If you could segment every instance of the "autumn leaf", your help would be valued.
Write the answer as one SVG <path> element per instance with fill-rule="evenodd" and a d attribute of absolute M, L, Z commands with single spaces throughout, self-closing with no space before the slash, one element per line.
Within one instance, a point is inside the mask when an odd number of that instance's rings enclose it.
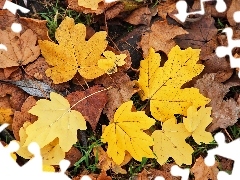
<path fill-rule="evenodd" d="M 156 51 L 162 51 L 166 54 L 168 54 L 170 51 L 176 44 L 173 39 L 174 37 L 178 35 L 186 34 L 189 32 L 185 31 L 182 27 L 172 25 L 168 25 L 167 21 L 156 21 L 152 24 L 151 29 L 151 30 L 152 31 L 143 33 L 140 43 L 140 45 L 143 51 L 143 56 L 146 57 L 151 46 Z"/>
<path fill-rule="evenodd" d="M 127 57 L 126 54 L 115 55 L 112 51 L 106 51 L 102 54 L 105 56 L 105 59 L 100 59 L 98 62 L 98 67 L 104 70 L 107 74 L 111 74 L 117 72 L 117 66 L 121 66 L 125 64 L 124 58 L 125 59 Z"/>
<path fill-rule="evenodd" d="M 98 3 L 104 1 L 102 0 L 78 0 L 78 5 L 86 8 L 90 8 L 92 10 L 97 10 L 98 6 Z"/>
<path fill-rule="evenodd" d="M 87 79 L 93 79 L 100 76 L 104 74 L 104 70 L 100 69 L 98 66 L 98 60 L 101 59 L 101 55 L 104 51 L 107 45 L 106 37 L 107 35 L 106 31 L 97 32 L 87 41 L 85 41 L 86 32 L 86 28 L 84 24 L 75 24 L 73 18 L 66 17 L 57 29 L 55 35 L 57 40 L 59 44 L 54 43 L 46 40 L 38 42 L 41 49 L 41 52 L 44 57 L 49 65 L 54 66 L 46 70 L 46 75 L 52 79 L 55 84 L 57 84 L 71 80 L 73 78 L 77 71 L 81 74 L 80 75 Z"/>
<path fill-rule="evenodd" d="M 28 29 L 20 35 L 19 33 L 14 33 L 13 31 L 9 31 L 5 30 L 5 31 L 0 30 L 1 43 L 5 45 L 7 47 L 7 51 L 0 49 L 0 68 L 3 68 L 15 66 L 20 66 L 25 65 L 37 59 L 37 58 L 40 54 L 40 49 L 38 45 L 36 47 L 37 35 L 30 29 Z"/>
<path fill-rule="evenodd" d="M 211 133 L 205 131 L 206 127 L 212 122 L 211 113 L 211 107 L 201 107 L 198 111 L 194 106 L 190 106 L 187 111 L 187 118 L 183 118 L 183 122 L 187 130 L 192 133 L 192 136 L 196 143 L 200 144 L 202 142 L 207 144 L 214 140 L 212 136 Z"/>
<path fill-rule="evenodd" d="M 176 120 L 177 119 L 173 118 L 163 123 L 162 128 L 162 130 L 155 130 L 152 135 L 151 137 L 154 139 L 154 143 L 153 150 L 157 157 L 157 162 L 162 165 L 167 161 L 169 157 L 172 157 L 178 165 L 182 165 L 183 163 L 188 165 L 192 164 L 192 156 L 193 150 L 191 146 L 185 142 L 185 139 L 190 136 L 191 136 L 191 133 L 186 130 L 188 129 L 185 128 L 183 123 L 180 123 L 176 124 Z"/>
<path fill-rule="evenodd" d="M 13 121 L 13 119 L 11 115 L 13 115 L 13 113 L 11 109 L 0 108 L 0 124 L 7 123 L 11 125 Z"/>
<path fill-rule="evenodd" d="M 125 151 L 128 151 L 133 158 L 139 161 L 141 161 L 143 157 L 152 158 L 154 157 L 152 150 L 148 147 L 153 145 L 153 139 L 142 131 L 150 128 L 155 123 L 154 119 L 150 118 L 146 115 L 144 111 L 140 111 L 134 112 L 131 111 L 133 105 L 133 101 L 129 101 L 122 104 L 116 111 L 114 115 L 114 121 L 105 128 L 102 137 L 102 142 L 108 143 L 108 147 L 107 152 L 108 156 L 113 159 L 114 162 L 119 165 L 123 162 L 125 155 Z"/>
<path fill-rule="evenodd" d="M 38 120 L 33 123 L 26 128 L 26 132 L 27 136 L 24 146 L 27 146 L 31 142 L 37 142 L 41 148 L 53 141 L 55 138 L 59 138 L 59 145 L 63 150 L 65 152 L 69 151 L 73 144 L 77 142 L 77 129 L 86 130 L 86 122 L 80 112 L 73 110 L 71 110 L 69 102 L 65 98 L 60 95 L 56 93 L 52 92 L 50 96 L 51 101 L 43 99 L 37 101 L 36 105 L 29 110 L 28 112 L 34 115 L 38 116 Z"/>
<path fill-rule="evenodd" d="M 196 64 L 199 59 L 199 50 L 195 49 L 189 48 L 185 50 L 181 50 L 178 46 L 174 46 L 168 55 L 168 60 L 163 67 L 159 67 L 160 63 L 160 55 L 154 52 L 152 48 L 149 50 L 149 54 L 145 59 L 141 61 L 140 68 L 140 73 L 138 83 L 138 85 L 141 90 L 139 93 L 143 101 L 149 98 L 150 102 L 150 111 L 154 118 L 163 122 L 169 119 L 174 117 L 174 114 L 180 114 L 187 115 L 187 108 L 192 105 L 196 107 L 202 106 L 206 105 L 209 101 L 209 99 L 200 94 L 198 88 L 189 88 L 181 89 L 181 86 L 185 83 L 189 81 L 195 76 L 199 74 L 204 68 L 202 64 Z"/>
<path fill-rule="evenodd" d="M 78 91 L 70 93 L 66 98 L 69 102 L 72 107 L 75 103 L 76 105 L 71 109 L 79 111 L 90 124 L 93 130 L 95 131 L 102 111 L 104 107 L 107 102 L 107 96 L 106 91 L 102 91 L 104 90 L 104 88 L 96 85 L 97 86 L 89 87 L 91 88 L 84 90 L 86 91 Z M 84 98 L 85 97 L 89 97 L 85 99 L 78 103 L 77 103 L 79 100 Z"/>
<path fill-rule="evenodd" d="M 48 166 L 51 165 L 58 165 L 61 160 L 65 158 L 65 152 L 60 148 L 58 139 L 57 138 L 42 148 L 40 149 L 42 157 L 43 157 L 43 164 Z M 26 121 L 20 129 L 19 131 L 20 141 L 16 141 L 18 142 L 20 147 L 18 151 L 17 152 L 18 155 L 26 159 L 30 159 L 34 156 L 28 151 L 28 147 L 29 143 L 26 147 L 24 144 L 27 138 L 26 129 L 28 127 L 33 123 Z"/>

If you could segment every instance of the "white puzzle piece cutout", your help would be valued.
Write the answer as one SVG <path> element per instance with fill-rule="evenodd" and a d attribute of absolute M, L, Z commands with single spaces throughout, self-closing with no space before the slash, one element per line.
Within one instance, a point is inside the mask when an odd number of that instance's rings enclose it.
<path fill-rule="evenodd" d="M 184 22 L 189 15 L 198 14 L 203 15 L 205 12 L 204 6 L 204 2 L 210 1 L 214 1 L 212 0 L 202 0 L 200 1 L 200 5 L 201 9 L 199 11 L 191 12 L 188 13 L 187 10 L 187 5 L 186 1 L 182 0 L 181 0 L 176 3 L 176 9 L 178 10 L 178 14 L 175 14 L 176 17 L 182 22 Z M 226 9 L 226 5 L 224 1 L 225 0 L 217 0 L 216 5 L 215 7 L 218 12 L 224 12 Z"/>
<path fill-rule="evenodd" d="M 238 180 L 240 176 L 240 170 L 239 172 L 240 164 L 240 152 L 239 154 L 240 146 L 240 138 L 237 139 L 229 143 L 226 143 L 225 141 L 225 137 L 223 133 L 219 132 L 214 137 L 215 141 L 218 143 L 218 147 L 214 148 L 215 149 L 208 150 L 208 154 L 204 161 L 207 166 L 213 166 L 215 163 L 215 155 L 219 155 L 228 159 L 230 159 L 234 161 L 234 163 L 231 175 L 230 175 L 223 171 L 220 171 L 217 176 L 217 179 L 220 180 Z"/>

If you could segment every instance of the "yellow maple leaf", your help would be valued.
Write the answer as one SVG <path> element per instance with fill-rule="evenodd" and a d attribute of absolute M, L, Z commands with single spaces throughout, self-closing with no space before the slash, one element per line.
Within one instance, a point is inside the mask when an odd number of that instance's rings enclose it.
<path fill-rule="evenodd" d="M 44 164 L 47 168 L 48 167 L 52 165 L 59 165 L 59 162 L 63 159 L 65 158 L 65 153 L 61 148 L 59 145 L 59 140 L 56 138 L 51 142 L 40 149 L 43 160 L 43 166 Z M 26 159 L 30 159 L 34 156 L 28 150 L 28 145 L 30 144 L 24 145 L 26 141 L 27 138 L 26 129 L 31 123 L 27 121 L 26 121 L 20 129 L 19 131 L 20 141 L 18 142 L 20 147 L 18 151 L 17 152 L 18 155 Z M 52 169 L 51 166 L 50 168 Z"/>
<path fill-rule="evenodd" d="M 183 122 L 187 130 L 192 133 L 192 136 L 196 143 L 200 144 L 201 142 L 205 143 L 209 143 L 214 140 L 210 132 L 206 132 L 205 130 L 208 125 L 212 122 L 212 118 L 210 117 L 211 113 L 211 107 L 201 107 L 197 112 L 197 108 L 193 107 L 195 106 L 190 106 L 187 111 L 187 118 L 183 118 Z"/>
<path fill-rule="evenodd" d="M 34 115 L 38 116 L 38 120 L 33 123 L 26 128 L 26 132 L 27 136 L 26 141 L 23 146 L 27 146 L 30 142 L 36 142 L 42 148 L 51 142 L 58 137 L 59 145 L 64 152 L 68 152 L 73 144 L 77 142 L 77 129 L 86 130 L 86 122 L 84 118 L 80 112 L 70 109 L 70 105 L 68 101 L 63 97 L 57 93 L 51 92 L 50 97 L 51 101 L 43 99 L 40 99 L 28 112 Z"/>
<path fill-rule="evenodd" d="M 125 64 L 126 62 L 123 60 L 127 57 L 126 54 L 115 55 L 112 51 L 106 51 L 102 54 L 107 58 L 105 59 L 100 59 L 98 62 L 98 67 L 104 70 L 107 74 L 111 74 L 117 72 L 117 66 L 121 66 Z"/>
<path fill-rule="evenodd" d="M 98 6 L 98 3 L 104 1 L 102 0 L 78 0 L 78 5 L 86 8 L 90 8 L 92 10 L 97 10 Z"/>
<path fill-rule="evenodd" d="M 137 83 L 141 90 L 139 93 L 142 100 L 150 99 L 150 111 L 154 118 L 163 122 L 169 119 L 174 117 L 174 114 L 181 114 L 186 115 L 188 107 L 192 105 L 196 107 L 203 106 L 207 104 L 210 100 L 199 93 L 199 90 L 196 88 L 189 88 L 181 89 L 181 86 L 185 83 L 189 81 L 203 70 L 204 66 L 201 64 L 196 64 L 199 59 L 200 49 L 195 49 L 189 48 L 185 50 L 181 50 L 178 46 L 173 47 L 168 55 L 168 61 L 166 61 L 163 67 L 159 67 L 160 63 L 160 55 L 155 52 L 153 48 L 150 48 L 148 56 L 140 62 L 140 72 L 139 79 Z"/>
<path fill-rule="evenodd" d="M 123 162 L 125 155 L 125 151 L 128 151 L 133 158 L 139 161 L 141 161 L 143 157 L 152 158 L 154 157 L 152 150 L 148 147 L 153 145 L 153 139 L 142 131 L 150 128 L 155 122 L 155 120 L 147 116 L 144 111 L 140 111 L 134 112 L 131 111 L 133 104 L 132 100 L 124 103 L 117 109 L 115 113 L 113 122 L 106 127 L 102 135 L 102 142 L 108 143 L 108 147 L 107 152 L 108 156 L 113 159 L 114 162 L 119 165 Z"/>
<path fill-rule="evenodd" d="M 55 36 L 59 44 L 54 43 L 46 40 L 43 41 L 39 40 L 39 45 L 41 49 L 41 52 L 44 57 L 49 65 L 54 66 L 46 70 L 46 75 L 52 79 L 55 84 L 57 84 L 71 80 L 73 78 L 77 71 L 81 74 L 80 75 L 87 79 L 93 79 L 98 77 L 104 74 L 104 70 L 98 67 L 98 60 L 101 59 L 101 55 L 104 51 L 107 45 L 107 41 L 106 38 L 107 34 L 105 31 L 97 32 L 87 41 L 85 41 L 86 31 L 85 25 L 80 23 L 75 25 L 73 18 L 66 17 L 59 26 L 56 31 Z"/>
<path fill-rule="evenodd" d="M 176 120 L 177 119 L 173 118 L 166 121 L 164 122 L 162 126 L 162 130 L 155 130 L 152 135 L 151 137 L 154 139 L 154 143 L 153 150 L 157 157 L 157 162 L 162 165 L 167 161 L 169 157 L 172 157 L 178 165 L 182 165 L 183 163 L 188 165 L 192 164 L 192 156 L 193 150 L 191 146 L 185 142 L 185 139 L 190 136 L 191 136 L 191 133 L 186 130 L 183 123 L 176 124 Z"/>

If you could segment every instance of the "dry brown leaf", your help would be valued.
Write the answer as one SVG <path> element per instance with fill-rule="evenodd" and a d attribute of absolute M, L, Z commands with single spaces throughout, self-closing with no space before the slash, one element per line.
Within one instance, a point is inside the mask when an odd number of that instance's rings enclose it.
<path fill-rule="evenodd" d="M 112 159 L 108 157 L 107 153 L 104 151 L 102 147 L 97 147 L 93 148 L 94 157 L 98 157 L 98 161 L 99 161 L 98 165 L 99 167 L 102 171 L 106 171 L 110 169 L 111 169 L 117 174 L 127 174 L 127 171 L 121 167 L 128 163 L 132 158 L 129 153 L 126 153 L 126 155 L 123 162 L 119 165 L 116 164 Z"/>
<path fill-rule="evenodd" d="M 150 25 L 151 19 L 152 19 L 152 15 L 153 15 L 151 11 L 148 7 L 143 7 L 139 8 L 135 10 L 126 18 L 123 20 L 131 24 L 135 25 L 139 25 L 141 24 L 146 25 Z"/>
<path fill-rule="evenodd" d="M 109 175 L 108 177 L 105 171 L 101 171 L 100 175 L 98 176 L 97 180 L 112 180 L 112 179 Z"/>
<path fill-rule="evenodd" d="M 105 15 L 106 20 L 112 19 L 113 18 L 117 16 L 118 15 L 120 15 L 118 14 L 124 10 L 124 4 L 120 2 L 121 3 L 118 3 L 114 5 L 106 10 Z"/>
<path fill-rule="evenodd" d="M 110 122 L 114 119 L 113 118 L 115 112 L 118 107 L 125 102 L 130 100 L 131 96 L 135 93 L 133 86 L 136 84 L 132 81 L 131 81 L 129 77 L 126 73 L 120 71 L 111 75 L 104 75 L 98 78 L 94 81 L 97 84 L 101 84 L 106 88 L 112 86 L 112 88 L 107 91 L 108 101 L 105 107 L 103 112 L 106 114 Z"/>
<path fill-rule="evenodd" d="M 117 2 L 108 3 L 100 2 L 98 5 L 98 6 L 97 10 L 91 10 L 90 8 L 86 8 L 78 5 L 78 0 L 66 0 L 68 4 L 68 8 L 72 9 L 78 12 L 82 12 L 86 14 L 90 13 L 94 13 L 98 15 L 98 14 L 102 14 L 105 10 L 117 3 Z"/>
<path fill-rule="evenodd" d="M 233 17 L 234 12 L 239 11 L 240 9 L 240 0 L 232 0 L 231 4 L 227 12 L 227 17 L 228 21 L 231 26 L 235 26 L 236 24 L 236 22 Z"/>
<path fill-rule="evenodd" d="M 45 72 L 49 67 L 48 63 L 47 63 L 43 57 L 39 57 L 37 60 L 30 64 L 26 66 L 25 71 L 27 75 L 24 76 L 28 79 L 36 79 L 42 81 L 50 86 L 55 90 L 58 91 L 63 91 L 67 89 L 65 88 L 69 88 L 69 84 L 68 82 L 64 83 L 57 84 L 53 84 L 53 81 L 48 77 L 47 77 Z"/>
<path fill-rule="evenodd" d="M 36 101 L 33 96 L 29 96 L 25 101 L 22 106 L 21 109 L 21 111 L 15 111 L 13 121 L 12 128 L 15 139 L 18 141 L 20 140 L 19 133 L 20 128 L 23 126 L 24 122 L 28 121 L 32 123 L 36 121 L 38 119 L 37 116 L 31 115 L 33 114 L 28 113 L 28 109 L 29 111 L 36 103 Z"/>
<path fill-rule="evenodd" d="M 37 59 L 37 58 L 40 54 L 40 49 L 38 45 L 36 46 L 37 37 L 30 28 L 20 35 L 19 33 L 15 33 L 11 31 L 2 31 L 0 30 L 1 43 L 5 45 L 7 47 L 7 51 L 6 51 L 2 49 L 0 51 L 0 68 L 4 68 L 8 67 L 25 65 Z"/>
<path fill-rule="evenodd" d="M 221 58 L 220 58 L 214 53 L 210 55 L 205 57 L 205 59 L 202 64 L 206 67 L 204 69 L 202 73 L 202 74 L 211 73 L 216 73 L 215 81 L 220 82 L 224 82 L 229 79 L 232 75 L 233 74 L 233 70 L 230 66 L 229 60 L 228 62 L 225 57 Z"/>
<path fill-rule="evenodd" d="M 185 49 L 189 47 L 191 47 L 195 49 L 201 49 L 200 58 L 202 60 L 204 60 L 206 56 L 210 55 L 215 52 L 216 46 L 217 48 L 216 36 L 218 31 L 216 27 L 214 25 L 215 21 L 211 16 L 207 15 L 206 15 L 198 21 L 191 23 L 189 28 L 187 28 L 188 34 L 180 35 L 179 36 L 175 38 L 176 43 L 182 48 Z"/>
<path fill-rule="evenodd" d="M 164 19 L 166 19 L 167 14 L 173 12 L 175 9 L 176 11 L 176 0 L 169 0 L 167 1 L 163 1 L 159 3 L 158 8 L 158 15 L 162 17 Z"/>
<path fill-rule="evenodd" d="M 104 88 L 96 85 L 97 86 L 89 87 L 91 88 L 84 90 L 86 91 L 78 91 L 70 93 L 66 98 L 69 102 L 72 107 L 75 103 L 77 103 L 72 109 L 72 110 L 76 110 L 80 112 L 90 124 L 93 130 L 95 131 L 96 127 L 100 117 L 102 111 L 104 107 L 107 102 L 107 95 L 106 91 L 98 92 L 99 91 L 104 90 Z M 82 99 L 85 99 L 80 102 L 78 104 L 77 102 Z"/>
<path fill-rule="evenodd" d="M 216 163 L 214 165 L 209 167 L 210 166 L 207 166 L 204 162 L 204 160 L 202 156 L 200 156 L 196 161 L 194 165 L 191 169 L 191 172 L 194 174 L 195 180 L 209 180 L 209 179 L 213 180 L 217 180 L 217 175 L 219 171 L 217 167 L 218 166 L 218 162 L 214 162 Z"/>
<path fill-rule="evenodd" d="M 211 107 L 212 107 L 212 116 L 213 120 L 209 127 L 206 130 L 211 132 L 219 128 L 226 128 L 235 124 L 240 116 L 240 108 L 236 101 L 232 98 L 225 101 L 223 99 L 226 93 L 228 92 L 231 85 L 225 85 L 219 82 L 215 81 L 215 76 L 216 76 L 216 73 L 206 74 L 202 78 L 197 80 L 196 84 L 193 86 L 199 89 L 201 94 L 202 94 L 206 97 L 211 99 L 211 102 L 207 105 Z"/>
<path fill-rule="evenodd" d="M 183 34 L 185 34 L 189 33 L 180 27 L 172 25 L 168 25 L 167 21 L 157 21 L 152 24 L 150 32 L 145 32 L 142 36 L 140 43 L 140 47 L 141 47 L 143 51 L 143 55 L 145 58 L 148 54 L 149 49 L 151 46 L 156 51 L 162 50 L 165 54 L 168 54 L 170 51 L 176 44 L 173 39 L 175 36 Z"/>
<path fill-rule="evenodd" d="M 13 85 L 2 83 L 0 83 L 0 105 L 7 105 L 5 106 L 0 106 L 0 107 L 7 108 L 11 107 L 14 111 L 16 111 L 14 110 L 20 111 L 22 105 L 27 98 L 29 96 L 26 93 L 17 87 Z"/>
<path fill-rule="evenodd" d="M 81 153 L 76 147 L 72 146 L 72 147 L 69 151 L 65 153 L 65 159 L 70 161 L 70 163 L 69 167 L 72 167 L 77 161 L 81 159 L 82 155 Z"/>
<path fill-rule="evenodd" d="M 48 30 L 47 25 L 46 27 L 47 21 L 45 20 L 41 20 L 29 18 L 21 17 L 19 19 L 19 23 L 22 25 L 23 29 L 23 31 L 26 31 L 27 29 L 31 29 L 34 33 L 35 34 L 37 35 L 37 39 L 40 40 L 47 40 L 51 41 L 50 37 L 48 35 Z"/>
<path fill-rule="evenodd" d="M 8 29 L 10 30 L 12 23 L 16 22 L 16 19 L 14 14 L 9 11 L 4 9 L 5 10 L 0 10 L 0 30 L 4 30 Z"/>

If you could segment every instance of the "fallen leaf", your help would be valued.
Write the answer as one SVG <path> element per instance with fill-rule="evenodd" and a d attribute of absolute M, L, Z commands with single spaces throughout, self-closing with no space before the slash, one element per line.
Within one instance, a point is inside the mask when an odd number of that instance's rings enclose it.
<path fill-rule="evenodd" d="M 104 88 L 99 86 L 94 86 L 87 89 L 84 91 L 78 91 L 70 93 L 66 98 L 69 102 L 72 107 L 75 103 L 76 104 L 72 109 L 80 112 L 84 117 L 90 124 L 93 130 L 95 131 L 96 127 L 100 117 L 102 111 L 104 107 L 107 102 L 107 96 L 106 91 L 98 92 L 105 89 Z M 81 100 L 83 100 L 77 104 L 76 103 Z"/>
<path fill-rule="evenodd" d="M 11 27 L 12 23 L 16 22 L 16 18 L 15 15 L 8 10 L 4 9 L 5 10 L 0 10 L 0 30 L 7 30 L 5 29 L 11 30 Z"/>
<path fill-rule="evenodd" d="M 122 72 L 118 72 L 108 76 L 109 75 L 104 75 L 98 78 L 94 81 L 96 85 L 97 84 L 101 84 L 106 88 L 111 87 L 109 86 L 113 87 L 107 91 L 108 102 L 107 103 L 105 107 L 103 112 L 106 114 L 110 122 L 114 121 L 113 120 L 114 114 L 117 108 L 122 104 L 125 102 L 129 101 L 133 94 L 135 93 L 134 88 L 133 88 L 135 83 L 132 81 L 131 81 L 129 77 L 126 73 Z"/>
<path fill-rule="evenodd" d="M 195 83 L 194 87 L 198 88 L 203 95 L 211 99 L 210 103 L 207 105 L 212 107 L 212 116 L 213 120 L 211 124 L 208 128 L 207 130 L 211 132 L 212 132 L 220 127 L 221 128 L 226 128 L 235 124 L 240 116 L 239 117 L 240 108 L 236 101 L 232 98 L 225 101 L 223 99 L 226 93 L 228 92 L 231 85 L 225 85 L 219 82 L 215 81 L 215 73 L 210 73 L 212 74 L 205 74 L 202 79 L 197 80 L 196 85 Z"/>
<path fill-rule="evenodd" d="M 188 131 L 192 133 L 192 136 L 193 138 L 197 144 L 201 144 L 201 142 L 208 144 L 213 141 L 213 137 L 212 137 L 211 133 L 205 131 L 206 127 L 212 122 L 211 113 L 211 107 L 200 107 L 200 109 L 198 111 L 194 106 L 190 106 L 187 111 L 187 118 L 183 117 L 183 122 L 185 127 Z"/>
<path fill-rule="evenodd" d="M 215 53 L 205 57 L 205 59 L 202 63 L 205 67 L 202 73 L 202 74 L 211 73 L 217 73 L 215 77 L 215 80 L 218 82 L 224 82 L 229 79 L 232 75 L 233 74 L 233 70 L 230 66 L 230 64 L 225 57 L 221 58 L 217 57 L 217 56 Z"/>
<path fill-rule="evenodd" d="M 142 24 L 145 25 L 150 25 L 150 24 L 152 17 L 152 13 L 148 7 L 141 7 L 135 10 L 126 18 L 123 20 L 129 23 L 134 25 L 138 25 Z"/>
<path fill-rule="evenodd" d="M 29 96 L 25 101 L 22 106 L 21 109 L 21 111 L 15 111 L 14 114 L 12 126 L 12 130 L 15 138 L 18 142 L 20 140 L 19 133 L 20 128 L 23 126 L 24 122 L 29 121 L 31 124 L 37 120 L 37 116 L 31 115 L 33 114 L 28 113 L 28 109 L 29 110 L 35 105 L 37 101 L 35 100 L 33 96 Z"/>
<path fill-rule="evenodd" d="M 213 180 L 217 180 L 217 175 L 219 171 L 217 167 L 218 166 L 218 162 L 214 162 L 216 163 L 214 165 L 209 167 L 210 166 L 205 165 L 204 160 L 202 156 L 200 156 L 196 161 L 194 165 L 191 169 L 191 172 L 194 174 L 195 180 L 209 180 L 209 179 Z"/>
<path fill-rule="evenodd" d="M 37 59 L 37 58 L 40 54 L 40 49 L 38 45 L 36 46 L 37 37 L 30 28 L 20 35 L 19 33 L 15 33 L 12 31 L 4 31 L 0 30 L 0 36 L 2 37 L 1 42 L 3 44 L 7 47 L 7 51 L 0 49 L 0 68 L 3 68 L 15 66 L 20 66 L 25 65 Z"/>
<path fill-rule="evenodd" d="M 97 180 L 112 180 L 112 179 L 109 175 L 108 177 L 105 171 L 101 171 L 100 175 L 98 176 Z"/>
<path fill-rule="evenodd" d="M 169 0 L 167 1 L 163 1 L 159 3 L 158 8 L 158 15 L 162 17 L 164 19 L 166 19 L 167 15 L 175 10 L 176 10 L 176 1 L 174 0 Z"/>
<path fill-rule="evenodd" d="M 162 130 L 156 130 L 153 132 L 151 137 L 154 139 L 153 152 L 156 154 L 157 158 L 157 162 L 161 165 L 163 165 L 167 161 L 169 157 L 172 157 L 179 166 L 183 164 L 190 165 L 192 164 L 192 155 L 193 151 L 192 147 L 188 144 L 186 143 L 185 139 L 190 136 L 191 136 L 191 133 L 186 130 L 188 129 L 185 128 L 183 123 L 180 123 L 176 124 L 176 120 L 177 119 L 173 118 L 164 122 L 162 126 Z"/>
<path fill-rule="evenodd" d="M 11 109 L 0 108 L 0 124 L 7 123 L 11 125 L 12 125 L 13 118 L 12 117 L 13 113 Z M 10 126 L 9 126 L 7 127 L 12 127 Z"/>
<path fill-rule="evenodd" d="M 22 105 L 26 99 L 28 97 L 26 93 L 17 87 L 13 85 L 2 83 L 0 83 L 0 96 L 1 100 L 0 107 L 7 108 L 9 107 L 12 108 L 13 111 L 18 110 L 16 111 L 20 111 Z M 2 103 L 3 106 L 1 106 Z"/>
<path fill-rule="evenodd" d="M 44 83 L 40 81 L 28 80 L 15 81 L 7 80 L 1 80 L 1 81 L 15 85 L 29 94 L 33 96 L 48 98 L 51 92 L 55 92 L 49 85 Z"/>
<path fill-rule="evenodd" d="M 37 142 L 40 147 L 41 148 L 53 141 L 55 138 L 59 138 L 59 145 L 61 149 L 65 152 L 69 151 L 73 144 L 77 142 L 77 129 L 86 130 L 86 123 L 83 116 L 77 111 L 71 110 L 69 102 L 65 98 L 60 95 L 56 93 L 52 92 L 50 96 L 51 101 L 43 99 L 38 100 L 35 106 L 32 107 L 28 112 L 34 115 L 38 116 L 38 120 L 33 123 L 27 127 L 26 131 L 27 137 L 26 141 L 23 145 L 27 145 L 33 142 Z"/>
<path fill-rule="evenodd" d="M 124 10 L 124 5 L 121 1 L 120 3 L 118 3 L 109 8 L 105 11 L 105 16 L 106 20 L 112 19 L 116 17 L 121 12 Z"/>
<path fill-rule="evenodd" d="M 126 62 L 123 60 L 128 56 L 125 54 L 116 55 L 111 51 L 105 51 L 106 52 L 103 52 L 104 57 L 105 55 L 105 59 L 99 59 L 98 62 L 98 67 L 104 70 L 105 72 L 105 73 L 109 74 L 113 74 L 113 73 L 117 72 L 117 66 L 123 66 Z"/>
<path fill-rule="evenodd" d="M 206 15 L 198 21 L 194 22 L 190 24 L 189 28 L 186 28 L 188 34 L 179 35 L 174 39 L 177 44 L 178 45 L 182 48 L 186 48 L 190 47 L 196 49 L 201 49 L 200 58 L 202 60 L 204 60 L 206 56 L 210 55 L 215 52 L 216 46 L 217 48 L 216 36 L 218 31 L 216 27 L 214 25 L 215 21 L 210 15 Z"/>
<path fill-rule="evenodd" d="M 37 35 L 37 39 L 40 40 L 47 40 L 51 41 L 50 37 L 48 35 L 47 20 L 42 20 L 30 18 L 22 17 L 19 18 L 19 22 L 22 26 L 23 27 L 23 31 L 24 31 L 28 29 L 31 29 L 34 33 L 35 34 Z"/>
<path fill-rule="evenodd" d="M 127 174 L 127 171 L 120 166 L 122 166 L 128 163 L 131 159 L 126 156 L 124 157 L 124 161 L 123 161 L 124 163 L 125 159 L 127 160 L 125 164 L 121 163 L 122 164 L 118 165 L 110 158 L 109 157 L 105 151 L 104 151 L 102 147 L 98 146 L 100 147 L 97 147 L 93 148 L 93 150 L 94 156 L 98 158 L 98 166 L 102 171 L 106 171 L 110 169 L 117 174 Z"/>
<path fill-rule="evenodd" d="M 90 9 L 92 8 L 86 8 L 78 5 L 78 0 L 67 0 L 68 8 L 72 9 L 78 12 L 82 12 L 86 14 L 91 13 L 95 13 L 96 15 L 101 14 L 107 9 L 111 7 L 112 6 L 118 2 L 107 3 L 105 3 L 102 1 L 98 4 L 98 8 L 95 10 Z"/>
<path fill-rule="evenodd" d="M 82 158 L 82 153 L 75 147 L 73 145 L 69 151 L 65 153 L 65 158 L 63 158 L 70 161 L 70 163 L 69 168 L 73 166 L 74 166 L 75 163 Z"/>
<path fill-rule="evenodd" d="M 148 54 L 149 50 L 151 47 L 156 51 L 162 51 L 166 54 L 168 54 L 170 51 L 176 44 L 173 39 L 174 37 L 178 35 L 186 34 L 189 33 L 182 28 L 177 26 L 172 25 L 168 25 L 167 21 L 157 21 L 152 24 L 150 32 L 147 32 L 143 33 L 140 43 L 140 47 L 141 47 L 143 51 L 143 55 L 145 58 Z M 156 40 L 157 38 L 157 42 Z"/>
<path fill-rule="evenodd" d="M 134 112 L 131 111 L 133 105 L 133 101 L 129 101 L 122 104 L 116 111 L 114 115 L 114 121 L 105 128 L 100 140 L 104 143 L 108 142 L 108 147 L 107 152 L 108 156 L 113 159 L 114 162 L 119 165 L 124 161 L 125 151 L 128 151 L 133 158 L 138 161 L 141 161 L 143 157 L 152 158 L 154 157 L 152 150 L 148 147 L 153 145 L 153 141 L 151 137 L 142 131 L 148 129 L 155 123 L 155 120 L 147 116 L 144 111 L 140 111 Z"/>
<path fill-rule="evenodd" d="M 65 158 L 65 152 L 63 151 L 59 145 L 59 140 L 56 138 L 51 142 L 40 149 L 41 153 L 41 155 L 43 158 L 43 165 L 59 165 L 59 163 L 61 160 Z M 19 131 L 20 141 L 18 141 L 20 147 L 18 151 L 17 152 L 18 155 L 26 159 L 30 159 L 34 156 L 28 150 L 28 145 L 30 144 L 24 145 L 26 142 L 26 138 L 27 140 L 28 136 L 26 133 L 27 128 L 32 125 L 29 121 L 26 121 L 20 129 Z"/>
<path fill-rule="evenodd" d="M 73 78 L 77 71 L 81 74 L 80 75 L 87 79 L 93 79 L 100 76 L 104 74 L 104 71 L 98 67 L 97 63 L 105 49 L 107 45 L 106 36 L 107 35 L 105 31 L 95 33 L 88 41 L 85 41 L 86 31 L 85 25 L 79 23 L 75 26 L 74 19 L 66 17 L 59 26 L 56 31 L 55 35 L 57 40 L 59 44 L 44 40 L 45 41 L 39 41 L 39 45 L 41 49 L 42 54 L 46 60 L 49 65 L 54 66 L 46 71 L 46 75 L 52 79 L 55 84 L 57 84 L 71 80 Z"/>
<path fill-rule="evenodd" d="M 181 86 L 185 83 L 189 81 L 195 76 L 199 74 L 203 69 L 203 65 L 199 64 L 196 64 L 199 58 L 199 50 L 195 49 L 189 48 L 185 50 L 181 50 L 178 46 L 174 46 L 168 55 L 168 60 L 163 67 L 159 67 L 160 63 L 160 55 L 154 52 L 152 48 L 149 50 L 149 54 L 145 59 L 140 62 L 140 71 L 139 78 L 137 84 L 141 90 L 139 93 L 142 100 L 143 101 L 147 99 L 150 100 L 150 108 L 151 114 L 154 118 L 163 122 L 171 118 L 175 117 L 174 114 L 182 114 L 186 116 L 188 107 L 194 105 L 192 106 L 198 107 L 203 106 L 209 102 L 209 99 L 200 94 L 198 88 L 187 88 L 181 89 Z"/>
<path fill-rule="evenodd" d="M 60 91 L 64 91 L 69 88 L 69 83 L 67 82 L 58 84 L 54 84 L 52 80 L 48 77 L 46 75 L 45 71 L 50 67 L 47 63 L 44 58 L 40 57 L 37 60 L 32 63 L 27 65 L 27 67 L 25 67 L 25 72 L 26 72 L 25 76 L 27 80 L 28 78 L 35 79 L 42 81 L 50 86 L 55 90 L 59 92 Z M 28 77 L 29 76 L 31 77 Z"/>
<path fill-rule="evenodd" d="M 231 4 L 228 10 L 227 11 L 227 17 L 228 21 L 231 26 L 236 26 L 236 22 L 233 17 L 234 12 L 235 12 L 239 11 L 240 7 L 240 0 L 233 0 L 235 1 L 231 1 Z"/>
<path fill-rule="evenodd" d="M 78 0 L 78 5 L 86 8 L 90 8 L 92 10 L 97 10 L 98 8 L 98 3 L 102 2 L 104 0 Z"/>

